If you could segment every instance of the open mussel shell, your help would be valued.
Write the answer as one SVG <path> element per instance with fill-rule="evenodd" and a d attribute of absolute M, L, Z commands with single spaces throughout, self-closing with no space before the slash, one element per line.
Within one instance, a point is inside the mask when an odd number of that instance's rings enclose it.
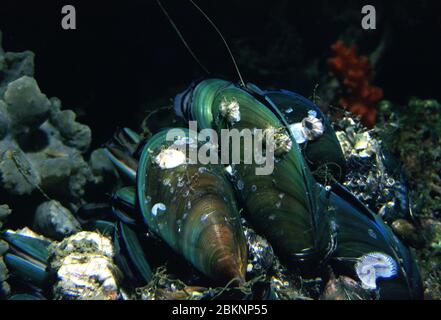
<path fill-rule="evenodd" d="M 337 272 L 359 280 L 366 289 L 378 291 L 380 299 L 422 299 L 422 285 L 419 271 L 409 251 L 398 239 L 383 221 L 340 185 L 336 184 L 333 188 L 333 192 L 322 193 L 322 204 L 329 208 L 329 214 L 333 216 L 337 229 L 336 238 L 337 246 L 331 258 L 330 262 Z"/>
<path fill-rule="evenodd" d="M 182 146 L 191 148 L 196 141 L 192 142 L 186 129 L 177 129 L 181 134 L 176 141 L 167 141 L 168 130 L 161 131 L 149 139 L 142 152 L 137 173 L 137 191 L 138 203 L 145 221 L 149 229 L 161 237 L 169 246 L 182 255 L 204 274 L 225 283 L 233 280 L 239 283 L 244 281 L 247 258 L 246 241 L 241 227 L 240 218 L 235 202 L 231 186 L 224 174 L 222 166 L 209 164 L 205 165 L 190 162 L 185 153 L 179 154 Z"/>
<path fill-rule="evenodd" d="M 182 105 L 182 101 L 190 103 L 181 108 L 191 115 L 191 119 L 196 120 L 200 128 L 206 126 L 216 129 L 220 135 L 222 129 L 247 129 L 253 132 L 257 129 L 265 130 L 270 129 L 278 130 L 286 137 L 286 141 L 293 141 L 280 156 L 275 159 L 274 168 L 271 174 L 263 175 L 256 175 L 256 168 L 262 167 L 255 163 L 249 164 L 241 163 L 233 165 L 230 172 L 238 193 L 245 207 L 249 222 L 262 234 L 268 239 L 278 254 L 294 264 L 303 263 L 309 263 L 310 268 L 302 268 L 311 271 L 317 267 L 321 261 L 332 249 L 332 232 L 326 214 L 319 210 L 314 199 L 316 183 L 303 159 L 299 148 L 289 131 L 282 115 L 277 114 L 246 91 L 230 82 L 213 79 L 200 82 L 191 93 L 191 99 L 178 99 L 176 105 Z M 240 154 L 243 155 L 245 146 L 241 144 Z"/>

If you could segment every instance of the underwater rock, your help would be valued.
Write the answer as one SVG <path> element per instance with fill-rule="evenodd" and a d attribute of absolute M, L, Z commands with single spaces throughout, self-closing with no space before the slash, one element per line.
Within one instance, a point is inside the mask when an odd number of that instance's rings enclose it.
<path fill-rule="evenodd" d="M 7 243 L 5 241 L 1 240 L 0 241 L 0 256 L 2 256 L 8 249 L 9 248 Z"/>
<path fill-rule="evenodd" d="M 34 230 L 47 237 L 57 240 L 61 240 L 66 237 L 81 231 L 81 227 L 79 223 L 68 209 L 64 208 L 58 201 L 52 200 L 41 204 L 37 209 L 34 218 Z"/>
<path fill-rule="evenodd" d="M 9 52 L 5 53 L 1 46 L 2 40 L 2 33 L 0 30 L 0 73 L 3 75 L 0 78 L 0 97 L 2 97 L 6 89 L 7 84 L 14 81 L 23 76 L 27 76 L 32 77 L 34 74 L 34 55 L 31 51 L 27 51 L 19 53 L 13 53 Z"/>
<path fill-rule="evenodd" d="M 117 269 L 112 260 L 114 252 L 113 245 L 110 239 L 97 233 L 91 232 L 79 232 L 57 244 L 53 244 L 50 248 L 51 256 L 51 267 L 57 272 L 57 283 L 53 286 L 54 299 L 79 300 L 116 300 L 119 296 L 119 289 L 117 284 L 116 273 Z"/>
<path fill-rule="evenodd" d="M 9 276 L 7 268 L 4 261 L 2 257 L 0 257 L 0 283 L 2 283 L 6 281 L 7 280 Z"/>
<path fill-rule="evenodd" d="M 60 100 L 56 98 L 52 98 L 51 101 L 52 105 L 51 114 L 50 120 L 53 125 L 58 129 L 63 140 L 66 145 L 74 148 L 79 150 L 83 152 L 87 151 L 91 143 L 92 137 L 91 129 L 87 126 L 77 122 L 76 119 L 76 115 L 73 111 L 69 110 L 61 110 L 62 105 Z"/>
<path fill-rule="evenodd" d="M 9 129 L 10 123 L 10 119 L 8 114 L 7 107 L 6 103 L 4 101 L 0 100 L 0 139 L 4 138 L 4 137 Z"/>
<path fill-rule="evenodd" d="M 106 154 L 105 149 L 97 149 L 92 152 L 90 156 L 89 165 L 92 171 L 94 178 L 94 184 L 101 187 L 101 190 L 111 191 L 112 187 L 116 185 L 119 175 L 115 167 Z"/>
<path fill-rule="evenodd" d="M 53 124 L 49 116 L 49 110 L 53 107 L 47 98 L 38 97 L 39 91 L 38 87 L 33 89 L 28 89 L 34 93 L 30 98 L 22 100 L 23 95 L 12 93 L 8 90 L 5 94 L 6 104 L 10 122 L 9 129 L 5 137 L 0 142 L 0 171 L 2 178 L 2 187 L 12 194 L 18 195 L 29 194 L 36 190 L 55 193 L 69 198 L 74 201 L 79 199 L 84 193 L 83 189 L 87 181 L 91 179 L 91 171 L 81 154 L 82 150 L 87 149 L 90 139 L 78 144 L 82 149 L 76 149 L 65 144 L 66 139 L 62 135 L 60 130 L 61 124 L 57 123 Z M 15 86 L 37 86 L 35 80 L 30 78 L 20 78 Z M 50 114 L 55 115 L 64 112 L 54 108 Z"/>
<path fill-rule="evenodd" d="M 36 130 L 46 119 L 49 112 L 50 102 L 46 96 L 42 94 L 35 79 L 27 76 L 24 76 L 14 81 L 9 83 L 4 94 L 4 100 L 7 106 L 7 111 L 9 115 L 13 129 L 15 134 L 27 134 L 33 130 Z"/>
<path fill-rule="evenodd" d="M 4 241 L 0 239 L 0 299 L 6 297 L 10 294 L 10 289 L 9 285 L 6 281 L 8 280 L 9 274 L 6 265 L 4 261 L 3 256 L 8 250 L 9 248 L 8 244 Z M 0 205 L 0 231 L 2 227 L 5 220 L 11 213 L 11 209 L 6 205 Z"/>
<path fill-rule="evenodd" d="M 8 193 L 12 195 L 28 195 L 36 191 L 49 200 L 50 196 L 66 198 L 73 207 L 80 205 L 85 192 L 85 188 L 88 183 L 95 183 L 95 178 L 88 164 L 83 158 L 83 154 L 89 148 L 91 141 L 91 128 L 77 122 L 75 112 L 68 110 L 62 110 L 60 99 L 54 98 L 49 99 L 41 91 L 36 81 L 33 77 L 33 54 L 29 52 L 21 53 L 6 53 L 0 48 L 0 72 L 2 76 L 0 83 L 0 165 L 1 187 Z"/>
<path fill-rule="evenodd" d="M 9 207 L 8 205 L 0 205 L 0 229 L 2 228 L 3 224 L 3 223 L 6 219 L 11 213 L 12 211 Z"/>

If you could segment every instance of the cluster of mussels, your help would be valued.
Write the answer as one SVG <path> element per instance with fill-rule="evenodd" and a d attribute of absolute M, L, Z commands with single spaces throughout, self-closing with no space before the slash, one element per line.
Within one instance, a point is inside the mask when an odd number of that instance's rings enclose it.
<path fill-rule="evenodd" d="M 274 169 L 270 174 L 259 175 L 257 169 L 263 167 L 261 162 L 247 163 L 244 158 L 228 165 L 196 162 L 189 158 L 190 149 L 203 147 L 206 140 L 196 133 L 183 128 L 172 128 L 160 131 L 145 140 L 129 129 L 121 130 L 107 146 L 108 156 L 133 185 L 116 192 L 114 209 L 127 231 L 140 220 L 129 213 L 137 212 L 152 235 L 158 237 L 214 284 L 227 285 L 220 291 L 234 296 L 240 292 L 242 298 L 303 298 L 305 292 L 293 290 L 300 278 L 302 288 L 309 287 L 308 296 L 314 296 L 314 290 L 326 297 L 398 299 L 422 298 L 422 290 L 419 272 L 410 253 L 385 222 L 400 207 L 406 207 L 406 202 L 399 192 L 403 188 L 393 173 L 384 168 L 375 179 L 377 190 L 357 189 L 366 188 L 371 184 L 357 182 L 370 177 L 353 171 L 364 167 L 356 161 L 370 158 L 367 171 L 386 163 L 380 159 L 374 163 L 373 153 L 379 157 L 385 152 L 370 150 L 369 135 L 349 132 L 355 125 L 345 127 L 342 121 L 338 137 L 328 119 L 314 103 L 290 91 L 263 91 L 251 83 L 243 86 L 219 79 L 208 79 L 193 84 L 184 92 L 176 96 L 174 108 L 177 115 L 187 121 L 197 121 L 200 132 L 206 129 L 215 130 L 220 137 L 225 129 L 274 132 L 273 146 L 265 145 L 264 149 L 273 148 L 275 156 Z M 143 298 L 160 298 L 166 292 L 188 297 L 217 297 L 217 292 L 164 281 L 163 273 L 140 292 Z M 129 269 L 149 270 L 147 260 L 135 261 L 133 255 L 126 263 L 126 272 L 140 274 Z M 212 142 L 206 151 L 220 152 L 218 141 Z M 380 214 L 375 213 L 360 200 L 364 200 L 374 209 L 380 208 Z M 362 197 L 369 195 L 377 201 L 373 204 Z M 325 288 L 317 278 L 330 280 Z M 245 145 L 239 145 L 240 155 L 245 155 Z M 152 274 L 146 272 L 145 281 Z"/>
<path fill-rule="evenodd" d="M 264 91 L 251 84 L 241 85 L 218 79 L 208 79 L 193 84 L 175 98 L 176 117 L 169 128 L 143 137 L 128 129 L 119 131 L 105 149 L 93 152 L 89 164 L 83 157 L 91 142 L 91 130 L 76 121 L 73 111 L 62 110 L 59 99 L 48 99 L 40 90 L 33 76 L 33 53 L 6 53 L 0 48 L 0 166 L 2 202 L 11 205 L 0 206 L 0 298 L 17 299 L 206 299 L 225 298 L 248 299 L 364 299 L 421 298 L 421 278 L 408 249 L 397 239 L 389 225 L 399 234 L 412 217 L 405 180 L 373 132 L 367 132 L 349 117 L 339 121 L 335 131 L 327 117 L 308 99 L 288 91 Z M 205 141 L 204 129 L 211 129 L 221 136 L 224 129 L 252 132 L 258 141 L 273 133 L 272 138 L 262 145 L 262 158 L 270 157 L 270 149 L 274 154 L 274 170 L 267 174 L 257 174 L 266 161 L 245 161 L 249 146 L 240 143 L 230 147 L 239 151 L 239 161 L 228 160 L 228 164 L 194 161 L 189 155 L 193 149 L 218 155 L 224 146 L 222 141 Z M 120 173 L 118 188 L 109 204 L 90 204 L 86 190 L 92 189 L 100 201 L 115 181 L 116 167 Z M 196 120 L 200 132 L 176 127 L 179 122 L 183 125 Z M 10 226 L 32 225 L 32 229 L 8 230 Z M 32 211 L 30 221 L 26 214 L 19 211 Z"/>
<path fill-rule="evenodd" d="M 274 151 L 274 171 L 260 176 L 257 169 L 263 167 L 264 161 L 246 162 L 243 157 L 228 164 L 194 161 L 189 156 L 192 150 L 208 146 L 197 132 L 182 128 L 166 128 L 144 137 L 128 129 L 119 130 L 103 151 L 121 174 L 122 187 L 116 190 L 109 204 L 86 204 L 76 212 L 75 220 L 59 202 L 49 201 L 38 208 L 41 213 L 59 212 L 49 216 L 54 233 L 41 236 L 26 228 L 18 231 L 5 230 L 1 235 L 0 254 L 6 254 L 4 263 L 0 260 L 0 278 L 3 291 L 10 291 L 6 283 L 8 268 L 15 285 L 11 299 L 229 299 L 418 299 L 423 295 L 419 272 L 410 253 L 388 225 L 407 218 L 410 213 L 404 179 L 389 166 L 379 141 L 348 117 L 336 123 L 337 133 L 328 119 L 315 104 L 303 97 L 288 91 L 264 91 L 251 84 L 243 86 L 219 79 L 208 79 L 193 84 L 184 92 L 176 96 L 174 109 L 183 122 L 197 121 L 200 130 L 211 129 L 220 134 L 225 129 L 274 132 L 273 139 L 263 145 L 263 157 L 269 156 L 268 150 Z M 222 146 L 211 140 L 207 152 L 219 153 Z M 11 212 L 7 207 L 0 211 L 0 221 Z M 240 155 L 245 155 L 246 144 L 239 144 Z"/>

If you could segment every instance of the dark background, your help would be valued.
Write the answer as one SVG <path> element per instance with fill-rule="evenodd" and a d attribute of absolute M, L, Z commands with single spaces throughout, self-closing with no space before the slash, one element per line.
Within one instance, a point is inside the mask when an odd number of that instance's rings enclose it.
<path fill-rule="evenodd" d="M 44 94 L 60 97 L 65 108 L 76 110 L 80 120 L 92 127 L 95 147 L 108 139 L 117 126 L 138 126 L 146 110 L 163 105 L 188 83 L 204 74 L 185 49 L 154 0 L 110 1 L 87 0 L 81 1 L 44 1 L 0 0 L 0 28 L 3 32 L 3 48 L 7 51 L 32 50 L 36 55 L 36 78 Z M 289 89 L 309 96 L 323 74 L 327 72 L 326 61 L 331 55 L 330 45 L 343 35 L 347 38 L 352 36 L 362 52 L 371 53 L 385 33 L 389 34 L 388 47 L 377 67 L 375 84 L 384 89 L 386 98 L 398 103 L 404 103 L 412 96 L 441 99 L 439 80 L 441 72 L 441 50 L 439 45 L 441 32 L 441 2 L 437 0 L 344 1 L 238 0 L 202 0 L 196 1 L 217 24 L 231 45 L 246 80 L 262 86 L 273 86 Z M 234 69 L 219 37 L 189 2 L 182 0 L 162 0 L 189 43 L 210 71 L 237 80 Z M 366 4 L 375 4 L 378 16 L 378 30 L 364 31 L 360 29 L 361 7 Z M 77 30 L 64 31 L 61 27 L 61 8 L 69 3 L 75 5 L 77 16 Z"/>

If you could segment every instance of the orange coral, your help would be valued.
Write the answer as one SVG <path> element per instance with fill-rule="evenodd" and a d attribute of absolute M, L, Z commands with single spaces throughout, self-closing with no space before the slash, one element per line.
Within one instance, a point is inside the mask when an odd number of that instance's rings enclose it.
<path fill-rule="evenodd" d="M 342 107 L 346 107 L 353 113 L 361 116 L 361 120 L 365 125 L 370 127 L 375 124 L 377 111 L 376 108 L 377 104 L 383 97 L 383 90 L 377 87 L 371 86 L 370 82 L 372 79 L 372 68 L 369 59 L 365 56 L 358 56 L 357 48 L 354 46 L 351 48 L 347 47 L 342 41 L 338 41 L 331 47 L 336 56 L 328 60 L 328 64 L 332 73 L 336 76 L 344 88 L 346 93 L 346 97 L 341 99 L 339 103 Z"/>

